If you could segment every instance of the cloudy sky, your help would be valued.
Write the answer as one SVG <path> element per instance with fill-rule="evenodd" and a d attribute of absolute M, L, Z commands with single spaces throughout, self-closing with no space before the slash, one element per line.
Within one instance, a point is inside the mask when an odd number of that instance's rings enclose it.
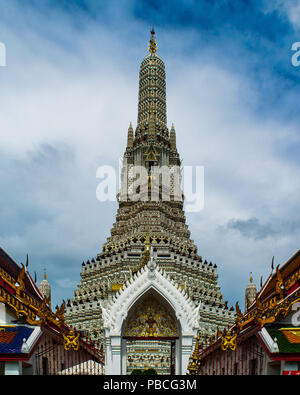
<path fill-rule="evenodd" d="M 269 275 L 272 255 L 276 264 L 282 264 L 299 249 L 300 223 L 300 172 L 299 95 L 300 68 L 292 65 L 292 43 L 300 41 L 300 2 L 296 0 L 277 1 L 245 0 L 233 1 L 185 0 L 58 0 L 0 0 L 0 41 L 6 45 L 6 67 L 0 67 L 0 245 L 18 262 L 24 262 L 28 253 L 31 273 L 37 272 L 39 283 L 45 267 L 52 287 L 53 306 L 72 296 L 80 277 L 81 262 L 96 256 L 109 234 L 114 221 L 117 207 L 115 202 L 98 202 L 96 196 L 98 166 L 111 165 L 117 168 L 119 159 L 124 153 L 129 122 L 136 126 L 139 66 L 147 51 L 150 28 L 155 27 L 160 55 L 165 62 L 167 75 L 168 126 L 175 124 L 178 148 L 185 165 L 199 165 L 205 167 L 205 207 L 200 213 L 187 213 L 187 220 L 194 240 L 202 257 L 218 265 L 219 283 L 225 299 L 233 306 L 237 299 L 244 306 L 244 291 L 251 271 L 257 284 Z"/>

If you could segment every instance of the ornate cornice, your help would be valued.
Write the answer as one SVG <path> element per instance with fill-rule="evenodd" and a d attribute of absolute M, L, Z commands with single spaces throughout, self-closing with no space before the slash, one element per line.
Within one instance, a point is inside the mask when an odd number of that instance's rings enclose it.
<path fill-rule="evenodd" d="M 248 313 L 244 315 L 241 312 L 239 308 L 238 303 L 236 303 L 236 310 L 237 314 L 236 323 L 240 330 L 241 330 L 251 324 L 257 324 L 261 327 L 268 323 L 272 323 L 276 321 L 279 317 L 284 318 L 289 314 L 293 306 L 296 302 L 300 302 L 300 287 L 293 292 L 289 295 L 282 299 L 277 298 L 276 296 L 271 298 L 264 302 L 261 302 L 260 298 L 257 295 L 255 305 L 253 309 Z"/>
<path fill-rule="evenodd" d="M 25 291 L 24 277 L 25 275 L 25 269 L 24 265 L 16 281 L 2 269 L 0 272 L 0 278 L 5 283 L 0 284 L 0 301 L 15 311 L 17 318 L 23 317 L 29 325 L 41 325 L 47 321 L 53 324 L 57 327 L 61 327 L 64 322 L 65 301 L 64 300 L 60 308 L 57 307 L 56 313 L 53 313 L 49 306 L 49 299 L 44 298 L 41 302 L 27 295 Z"/>

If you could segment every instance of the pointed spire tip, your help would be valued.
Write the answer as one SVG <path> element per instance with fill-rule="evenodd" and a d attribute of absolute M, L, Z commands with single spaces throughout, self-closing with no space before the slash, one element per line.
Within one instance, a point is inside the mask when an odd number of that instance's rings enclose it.
<path fill-rule="evenodd" d="M 150 43 L 149 44 L 148 49 L 151 54 L 155 54 L 158 48 L 157 44 L 156 43 L 155 36 L 154 38 L 155 34 L 154 28 L 152 28 L 151 33 Z"/>

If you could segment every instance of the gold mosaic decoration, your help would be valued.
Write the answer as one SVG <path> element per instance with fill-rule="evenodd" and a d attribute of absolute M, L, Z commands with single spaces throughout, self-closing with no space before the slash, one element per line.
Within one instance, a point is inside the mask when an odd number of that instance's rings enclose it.
<path fill-rule="evenodd" d="M 238 302 L 236 304 L 236 323 L 240 330 L 241 330 L 252 322 L 256 322 L 262 327 L 266 324 L 275 322 L 278 318 L 285 318 L 290 312 L 294 304 L 300 302 L 300 289 L 299 289 L 290 295 L 282 299 L 279 298 L 278 294 L 266 301 L 262 302 L 258 296 L 256 296 L 256 306 L 249 314 L 243 315 L 239 307 Z"/>
<path fill-rule="evenodd" d="M 73 330 L 70 330 L 67 336 L 63 334 L 64 340 L 64 349 L 67 351 L 71 349 L 72 347 L 76 352 L 79 348 L 79 344 L 80 346 L 79 339 L 80 333 L 79 333 L 76 335 L 75 335 Z"/>
<path fill-rule="evenodd" d="M 222 336 L 221 341 L 221 347 L 222 351 L 226 351 L 230 349 L 230 350 L 234 351 L 236 349 L 237 343 L 237 334 L 234 335 L 228 330 L 224 336 Z"/>
<path fill-rule="evenodd" d="M 170 312 L 152 296 L 150 296 L 139 305 L 135 310 L 133 314 L 129 319 L 125 332 L 125 336 L 132 337 L 151 337 L 155 338 L 157 337 L 161 338 L 168 337 L 178 337 L 178 332 L 176 323 Z"/>

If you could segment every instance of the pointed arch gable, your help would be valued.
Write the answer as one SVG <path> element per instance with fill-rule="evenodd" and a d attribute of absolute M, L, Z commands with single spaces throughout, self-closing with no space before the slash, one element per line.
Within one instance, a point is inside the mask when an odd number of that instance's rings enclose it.
<path fill-rule="evenodd" d="M 104 325 L 107 334 L 114 335 L 120 335 L 122 331 L 122 325 L 132 307 L 146 294 L 152 290 L 160 295 L 172 308 L 177 319 L 179 320 L 182 332 L 183 333 L 194 336 L 198 329 L 199 323 L 199 313 L 200 305 L 196 307 L 193 302 L 184 291 L 180 289 L 179 285 L 174 282 L 157 264 L 152 267 L 146 266 L 137 273 L 132 279 L 127 281 L 123 287 L 106 307 L 102 306 Z"/>
<path fill-rule="evenodd" d="M 152 286 L 148 291 L 141 295 L 139 299 L 133 304 L 128 312 L 127 318 L 123 321 L 122 332 L 122 337 L 127 338 L 144 338 L 149 337 L 162 339 L 167 338 L 170 340 L 178 339 L 181 332 L 181 326 L 173 308 L 168 301 L 159 294 Z"/>

